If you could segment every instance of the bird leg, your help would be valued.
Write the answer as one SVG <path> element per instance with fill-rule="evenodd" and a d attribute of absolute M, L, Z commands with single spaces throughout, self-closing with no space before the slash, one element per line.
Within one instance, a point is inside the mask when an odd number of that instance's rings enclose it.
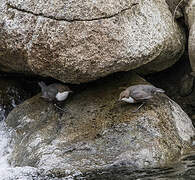
<path fill-rule="evenodd" d="M 58 106 L 55 102 L 54 105 L 57 109 L 58 109 L 64 112 L 68 112 L 67 111 Z"/>
<path fill-rule="evenodd" d="M 136 110 L 135 110 L 131 112 L 135 113 L 147 102 L 143 102 Z"/>

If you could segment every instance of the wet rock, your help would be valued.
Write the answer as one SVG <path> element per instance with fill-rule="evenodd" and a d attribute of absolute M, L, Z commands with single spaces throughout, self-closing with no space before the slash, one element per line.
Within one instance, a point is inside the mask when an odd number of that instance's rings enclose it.
<path fill-rule="evenodd" d="M 191 139 L 194 135 L 194 129 L 189 118 L 178 105 L 164 94 L 157 95 L 136 113 L 131 112 L 137 108 L 137 105 L 116 102 L 121 91 L 121 87 L 142 83 L 148 83 L 134 74 L 130 73 L 119 74 L 118 74 L 100 81 L 95 82 L 90 85 L 84 90 L 76 93 L 66 101 L 62 107 L 66 109 L 66 113 L 58 110 L 50 103 L 45 101 L 38 95 L 26 101 L 15 108 L 9 115 L 6 120 L 7 124 L 15 130 L 12 139 L 13 151 L 10 161 L 13 166 L 33 166 L 59 177 L 70 176 L 80 176 L 85 173 L 100 169 L 107 169 L 121 167 L 127 167 L 135 169 L 154 167 L 161 167 L 172 163 L 190 148 L 191 144 Z"/>
<path fill-rule="evenodd" d="M 24 72 L 30 74 L 32 73 L 44 76 L 49 76 L 64 82 L 73 83 L 78 83 L 91 81 L 119 71 L 126 71 L 137 68 L 152 61 L 155 64 L 150 64 L 141 69 L 146 73 L 160 71 L 167 68 L 175 63 L 183 53 L 185 45 L 185 34 L 177 24 L 172 22 L 172 15 L 165 0 L 145 0 L 141 1 L 135 0 L 129 0 L 87 1 L 81 0 L 77 1 L 67 0 L 69 1 L 47 2 L 42 0 L 37 1 L 3 0 L 0 3 L 0 69 L 5 71 Z"/>

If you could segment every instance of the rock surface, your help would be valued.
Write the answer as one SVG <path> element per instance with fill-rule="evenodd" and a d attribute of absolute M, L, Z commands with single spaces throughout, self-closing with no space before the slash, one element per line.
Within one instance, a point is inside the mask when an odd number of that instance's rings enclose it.
<path fill-rule="evenodd" d="M 187 6 L 185 8 L 185 16 L 186 24 L 188 24 L 189 31 L 188 46 L 188 51 L 190 63 L 191 64 L 192 74 L 193 75 L 195 76 L 195 0 L 189 0 Z"/>
<path fill-rule="evenodd" d="M 143 168 L 164 166 L 172 163 L 180 157 L 180 155 L 190 149 L 191 139 L 194 135 L 194 130 L 191 121 L 179 106 L 165 95 L 163 94 L 155 96 L 153 100 L 149 102 L 136 113 L 130 112 L 138 106 L 124 103 L 116 103 L 121 90 L 120 87 L 126 87 L 133 84 L 147 83 L 135 75 L 128 73 L 112 76 L 92 84 L 82 91 L 76 93 L 66 101 L 62 107 L 68 111 L 65 113 L 56 109 L 52 104 L 44 101 L 38 95 L 26 101 L 22 104 L 16 107 L 8 116 L 6 120 L 7 124 L 15 130 L 12 143 L 13 147 L 12 156 L 10 160 L 14 166 L 33 166 L 42 169 L 48 173 L 54 173 L 55 177 L 74 176 L 80 175 L 84 173 L 100 169 L 108 169 L 114 167 L 128 167 L 138 169 Z"/>
<path fill-rule="evenodd" d="M 185 44 L 184 34 L 179 26 L 172 21 L 172 15 L 169 10 L 165 0 L 142 0 L 144 1 L 131 0 L 85 1 L 84 0 L 74 1 L 73 0 L 52 2 L 23 0 L 1 0 L 0 5 L 0 70 L 38 74 L 44 76 L 49 76 L 68 83 L 78 83 L 91 81 L 115 72 L 134 69 L 154 60 L 157 65 L 153 67 L 147 68 L 147 71 L 160 71 L 170 66 L 175 63 L 183 52 Z"/>
<path fill-rule="evenodd" d="M 183 10 L 186 5 L 188 2 L 188 0 L 166 0 L 166 2 L 169 6 L 169 8 L 171 12 L 175 19 L 177 19 L 181 17 L 183 17 Z"/>

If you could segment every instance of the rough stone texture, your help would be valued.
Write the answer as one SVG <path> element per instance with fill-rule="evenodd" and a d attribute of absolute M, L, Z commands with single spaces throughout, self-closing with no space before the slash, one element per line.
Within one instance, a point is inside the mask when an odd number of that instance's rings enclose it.
<path fill-rule="evenodd" d="M 142 74 L 146 74 L 158 72 L 162 70 L 166 69 L 166 67 L 170 67 L 172 65 L 172 61 L 164 61 L 165 58 L 166 60 L 167 53 L 165 53 L 163 59 L 163 55 L 162 53 L 158 59 L 158 57 L 154 60 L 156 61 L 152 61 L 144 65 L 137 69 L 135 70 L 139 73 Z M 174 20 L 183 17 L 184 6 L 185 7 L 187 3 L 187 0 L 166 0 L 166 2 L 168 5 L 173 17 L 172 18 L 172 22 L 176 21 Z M 180 43 L 184 43 L 183 42 L 178 39 L 179 44 Z M 181 24 L 180 26 L 181 30 L 183 28 Z M 169 49 L 169 53 L 170 52 L 173 50 Z"/>
<path fill-rule="evenodd" d="M 185 8 L 185 12 L 184 10 L 186 23 L 189 27 L 190 28 L 194 23 L 195 14 L 194 16 L 195 1 L 194 0 L 189 0 Z"/>
<path fill-rule="evenodd" d="M 185 19 L 187 26 L 188 24 L 189 31 L 188 46 L 188 50 L 189 58 L 191 66 L 192 71 L 192 75 L 195 76 L 195 0 L 189 0 L 187 6 L 185 8 Z"/>
<path fill-rule="evenodd" d="M 0 70 L 33 73 L 45 76 L 50 76 L 64 82 L 73 83 L 77 83 L 91 81 L 118 71 L 126 71 L 134 69 L 154 60 L 159 65 L 155 67 L 155 71 L 159 71 L 168 67 L 175 63 L 183 52 L 185 44 L 184 34 L 178 25 L 172 22 L 172 15 L 169 10 L 165 0 L 144 0 L 140 1 L 134 0 L 83 1 L 85 0 L 74 1 L 70 0 L 66 1 L 45 1 L 41 0 L 37 1 L 23 0 L 1 0 L 0 5 Z M 154 71 L 151 66 L 149 71 Z"/>
<path fill-rule="evenodd" d="M 67 112 L 58 111 L 52 104 L 44 101 L 38 95 L 26 101 L 22 104 L 16 107 L 9 115 L 6 120 L 7 124 L 15 130 L 13 137 L 13 150 L 11 159 L 12 165 L 19 166 L 31 166 L 43 169 L 49 173 L 54 173 L 56 177 L 60 176 L 77 175 L 99 169 L 108 169 L 114 167 L 128 167 L 138 169 L 143 168 L 165 166 L 172 163 L 179 158 L 181 154 L 189 150 L 191 143 L 191 139 L 194 135 L 194 130 L 191 121 L 179 106 L 164 94 L 158 95 L 144 106 L 136 113 L 131 113 L 138 105 L 132 104 L 120 103 L 116 102 L 120 93 L 122 87 L 146 82 L 135 75 L 128 73 L 110 77 L 92 84 L 82 91 L 76 93 L 66 101 L 63 107 Z"/>
<path fill-rule="evenodd" d="M 183 16 L 183 10 L 186 5 L 188 1 L 189 0 L 166 0 L 166 2 L 169 6 L 169 8 L 171 12 L 175 19 L 177 19 Z"/>

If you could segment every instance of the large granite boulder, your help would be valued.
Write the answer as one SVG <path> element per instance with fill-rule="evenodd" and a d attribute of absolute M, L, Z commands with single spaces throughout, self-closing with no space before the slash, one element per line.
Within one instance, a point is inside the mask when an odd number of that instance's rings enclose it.
<path fill-rule="evenodd" d="M 116 102 L 122 87 L 132 84 L 147 83 L 131 73 L 122 75 L 110 77 L 92 84 L 85 89 L 76 93 L 66 101 L 63 107 L 67 112 L 60 111 L 52 104 L 41 99 L 39 95 L 32 98 L 17 106 L 8 116 L 6 120 L 8 126 L 14 129 L 12 145 L 13 149 L 10 161 L 13 166 L 31 166 L 39 169 L 43 169 L 46 174 L 53 174 L 60 177 L 78 175 L 96 170 L 124 167 L 128 167 L 134 169 L 138 169 L 152 167 L 162 167 L 171 164 L 190 148 L 191 143 L 191 139 L 194 135 L 194 130 L 191 121 L 179 106 L 179 105 L 163 94 L 158 95 L 144 106 L 136 113 L 131 112 L 139 105 L 132 104 L 120 103 Z"/>
<path fill-rule="evenodd" d="M 115 72 L 122 71 L 127 71 L 141 66 L 149 62 L 154 61 L 155 65 L 151 65 L 145 69 L 149 72 L 162 70 L 170 66 L 175 63 L 183 52 L 185 44 L 185 36 L 180 27 L 172 21 L 172 15 L 165 0 L 130 0 L 86 1 L 82 0 L 76 1 L 69 0 L 65 1 L 47 1 L 41 0 L 37 1 L 25 0 L 1 0 L 0 5 L 0 70 L 11 72 L 22 72 L 52 77 L 67 83 L 78 83 L 91 81 Z"/>

